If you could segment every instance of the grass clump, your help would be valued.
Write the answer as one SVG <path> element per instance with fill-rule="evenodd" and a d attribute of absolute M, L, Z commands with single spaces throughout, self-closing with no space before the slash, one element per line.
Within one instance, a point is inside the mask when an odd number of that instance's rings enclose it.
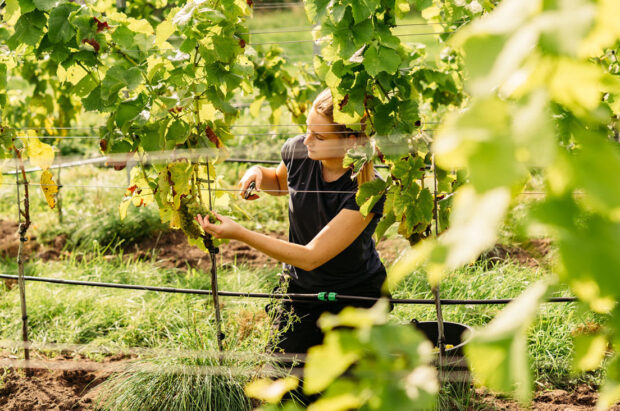
<path fill-rule="evenodd" d="M 98 398 L 97 408 L 101 410 L 203 410 L 207 411 L 232 410 L 246 411 L 252 409 L 250 400 L 244 394 L 244 386 L 250 380 L 255 368 L 253 364 L 227 360 L 220 363 L 219 360 L 206 358 L 165 358 L 159 360 L 139 361 L 126 370 L 108 379 L 103 385 Z"/>

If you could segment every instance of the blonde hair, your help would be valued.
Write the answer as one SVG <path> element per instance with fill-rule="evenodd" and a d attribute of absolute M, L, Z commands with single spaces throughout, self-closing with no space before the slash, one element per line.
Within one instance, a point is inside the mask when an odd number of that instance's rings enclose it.
<path fill-rule="evenodd" d="M 316 112 L 328 118 L 336 127 L 338 132 L 342 132 L 343 138 L 349 135 L 354 135 L 357 137 L 364 135 L 360 132 L 358 132 L 351 129 L 342 124 L 336 123 L 333 116 L 334 106 L 330 88 L 326 88 L 316 97 L 313 103 L 313 106 Z M 373 160 L 371 160 L 364 164 L 357 176 L 358 187 L 365 183 L 371 181 L 375 178 L 375 173 Z"/>

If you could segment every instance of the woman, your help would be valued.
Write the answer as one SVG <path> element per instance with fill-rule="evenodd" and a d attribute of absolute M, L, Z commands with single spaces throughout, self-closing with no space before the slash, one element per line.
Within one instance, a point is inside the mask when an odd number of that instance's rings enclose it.
<path fill-rule="evenodd" d="M 335 292 L 339 294 L 379 297 L 387 273 L 377 254 L 372 236 L 382 213 L 385 198 L 381 199 L 366 217 L 361 214 L 355 200 L 358 184 L 377 176 L 371 163 L 359 173 L 357 181 L 352 180 L 350 169 L 343 167 L 343 159 L 347 151 L 358 142 L 358 136 L 343 125 L 334 124 L 331 91 L 327 88 L 315 100 L 307 120 L 307 133 L 287 140 L 282 149 L 282 162 L 275 168 L 251 167 L 239 182 L 241 193 L 247 192 L 251 182 L 255 182 L 257 192 L 262 190 L 273 195 L 289 195 L 289 242 L 246 229 L 228 218 L 217 215 L 221 224 L 210 224 L 207 218 L 196 218 L 206 232 L 217 238 L 226 238 L 238 240 L 286 264 L 290 278 L 287 292 L 295 293 Z M 310 347 L 321 343 L 323 336 L 316 323 L 319 316 L 326 311 L 337 313 L 347 305 L 366 307 L 373 305 L 368 303 L 309 302 L 305 303 L 285 302 L 283 306 L 285 312 L 301 319 L 289 327 L 285 321 L 277 324 L 280 329 L 275 348 L 290 353 L 305 353 Z M 254 201 L 259 196 L 255 194 L 247 198 Z"/>

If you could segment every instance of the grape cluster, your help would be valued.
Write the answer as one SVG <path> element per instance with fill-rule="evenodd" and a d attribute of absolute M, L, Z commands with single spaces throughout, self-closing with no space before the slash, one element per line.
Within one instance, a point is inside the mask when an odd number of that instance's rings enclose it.
<path fill-rule="evenodd" d="M 203 205 L 193 198 L 185 197 L 181 199 L 181 203 L 178 212 L 179 212 L 181 229 L 190 238 L 196 239 L 204 236 L 205 234 L 199 223 L 195 219 L 196 215 L 200 214 L 202 216 L 208 216 L 210 222 L 215 223 L 218 221 L 214 214 Z"/>

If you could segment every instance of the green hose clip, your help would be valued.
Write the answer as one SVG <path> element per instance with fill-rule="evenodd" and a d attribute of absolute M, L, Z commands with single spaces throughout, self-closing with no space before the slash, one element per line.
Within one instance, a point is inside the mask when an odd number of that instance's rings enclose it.
<path fill-rule="evenodd" d="M 323 301 L 337 301 L 337 293 L 333 292 L 319 292 L 317 296 L 318 300 Z"/>

